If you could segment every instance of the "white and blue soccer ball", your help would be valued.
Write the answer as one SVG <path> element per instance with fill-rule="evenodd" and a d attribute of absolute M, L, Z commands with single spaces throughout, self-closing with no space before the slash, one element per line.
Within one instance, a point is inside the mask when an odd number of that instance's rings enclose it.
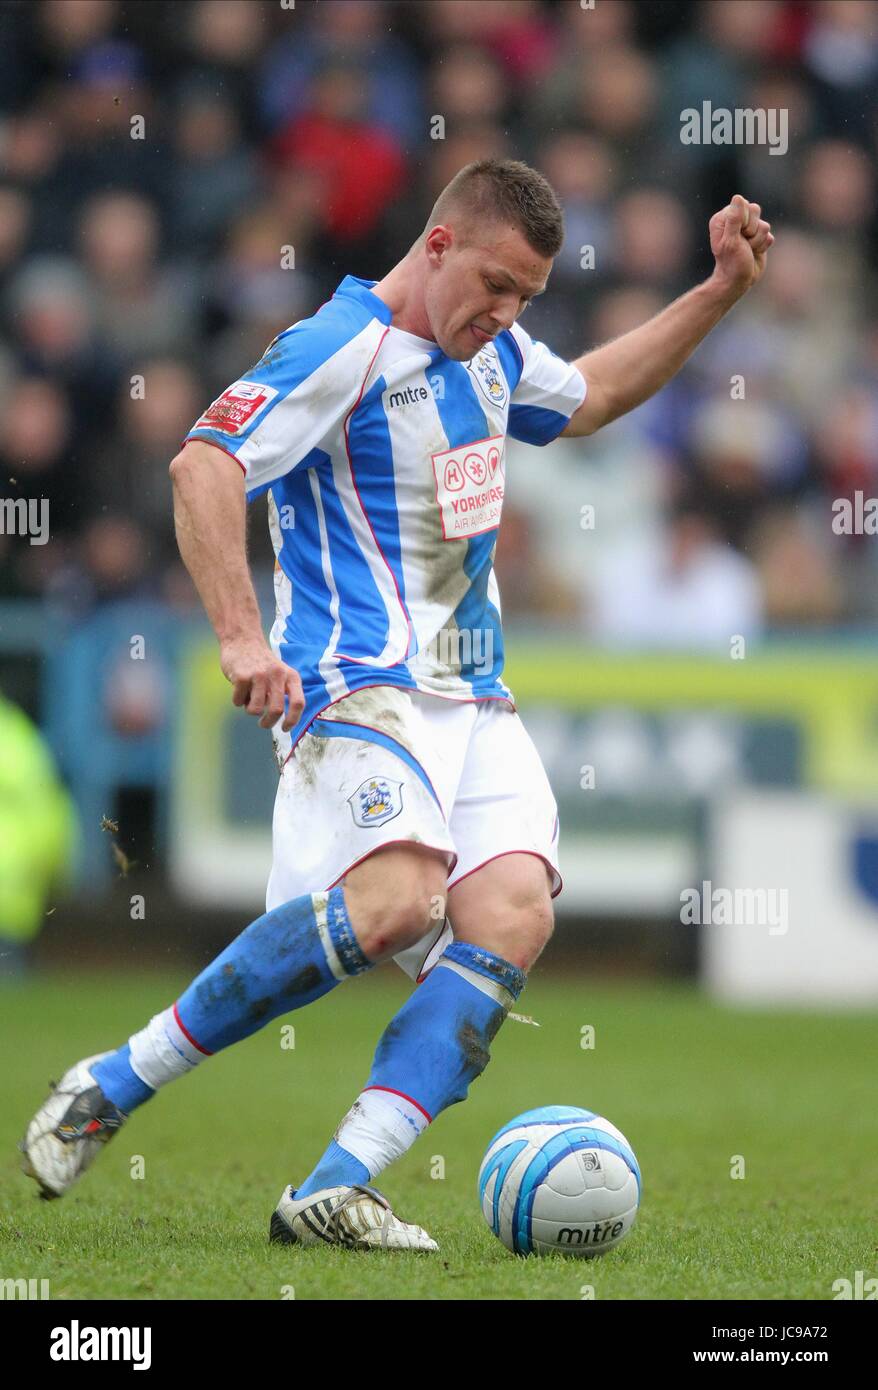
<path fill-rule="evenodd" d="M 625 1136 L 605 1118 L 585 1109 L 568 1106 L 548 1106 L 522 1113 L 499 1130 L 490 1142 L 481 1165 L 478 1184 L 482 1213 L 494 1233 L 508 1249 L 518 1254 L 543 1254 L 559 1251 L 587 1258 L 603 1254 L 619 1245 L 633 1226 L 641 1198 L 641 1175 L 637 1160 Z"/>

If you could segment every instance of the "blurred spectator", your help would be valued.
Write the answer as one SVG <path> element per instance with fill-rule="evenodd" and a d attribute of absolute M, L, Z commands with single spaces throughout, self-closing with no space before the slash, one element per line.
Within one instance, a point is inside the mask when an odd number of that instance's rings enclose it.
<path fill-rule="evenodd" d="M 216 396 L 250 362 L 257 361 L 272 338 L 297 319 L 307 316 L 335 287 L 336 281 L 325 286 L 326 294 L 320 295 L 313 276 L 298 267 L 310 265 L 309 251 L 317 230 L 310 194 L 296 205 L 282 199 L 260 203 L 239 214 L 229 227 L 226 246 L 214 265 L 204 291 L 214 337 L 207 362 Z"/>
<path fill-rule="evenodd" d="M 857 332 L 860 307 L 839 282 L 840 268 L 824 253 L 817 237 L 789 224 L 772 250 L 771 272 L 760 286 L 760 294 L 744 301 L 701 346 L 690 371 L 710 392 L 728 391 L 733 377 L 742 373 L 747 396 L 774 399 L 794 411 L 801 430 L 816 427 L 823 418 L 826 398 L 856 369 L 861 350 Z"/>
<path fill-rule="evenodd" d="M 179 93 L 174 135 L 175 159 L 172 172 L 174 218 L 171 231 L 178 251 L 201 255 L 215 252 L 222 238 L 231 206 L 247 205 L 257 196 L 260 184 L 257 163 L 252 151 L 243 144 L 240 121 L 234 102 L 207 83 L 191 82 Z"/>
<path fill-rule="evenodd" d="M 823 125 L 833 134 L 848 139 L 868 140 L 870 112 L 874 112 L 878 87 L 878 14 L 872 0 L 818 0 L 813 7 L 813 22 L 804 40 L 802 57 L 816 80 L 815 92 L 820 108 Z"/>
<path fill-rule="evenodd" d="M 119 17 L 119 7 L 116 0 L 81 0 L 73 6 L 66 0 L 45 0 L 37 12 L 40 32 L 46 59 L 51 54 L 57 64 L 56 75 L 62 75 L 66 65 L 80 54 L 90 45 L 109 36 Z"/>
<path fill-rule="evenodd" d="M 769 143 L 753 143 L 737 147 L 735 151 L 735 169 L 737 185 L 747 188 L 752 199 L 771 207 L 771 220 L 785 226 L 788 220 L 796 216 L 799 206 L 797 185 L 800 171 L 800 152 L 808 148 L 816 137 L 816 113 L 812 93 L 801 75 L 789 70 L 770 68 L 759 72 L 748 85 L 743 98 L 744 109 L 786 112 L 788 151 L 782 155 L 774 154 Z"/>
<path fill-rule="evenodd" d="M 80 391 L 87 395 L 98 385 L 92 374 L 111 382 L 114 376 L 111 364 L 100 361 L 95 340 L 93 305 L 86 276 L 74 262 L 60 257 L 39 256 L 26 262 L 12 279 L 7 296 L 10 323 L 22 364 L 30 369 L 51 375 L 76 389 L 78 402 Z"/>
<path fill-rule="evenodd" d="M 415 146 L 424 138 L 423 96 L 416 61 L 404 42 L 392 32 L 390 25 L 391 10 L 382 0 L 340 0 L 312 17 L 311 24 L 297 24 L 269 50 L 264 61 L 258 86 L 263 115 L 270 130 L 278 129 L 306 114 L 312 79 L 334 61 L 346 64 L 359 73 L 364 86 L 362 109 L 365 120 L 396 138 L 406 150 Z"/>
<path fill-rule="evenodd" d="M 679 199 L 671 193 L 660 189 L 641 189 L 622 196 L 617 203 L 612 235 L 613 241 L 612 264 L 618 278 L 647 284 L 661 289 L 665 297 L 673 297 L 687 288 L 686 279 L 692 239 L 690 222 L 686 211 Z"/>
<path fill-rule="evenodd" d="M 9 270 L 21 256 L 28 241 L 32 216 L 32 207 L 29 199 L 23 192 L 12 187 L 0 187 L 0 285 Z"/>
<path fill-rule="evenodd" d="M 452 48 L 435 61 L 429 77 L 429 96 L 432 113 L 438 114 L 451 129 L 457 130 L 469 123 L 496 122 L 502 126 L 509 115 L 511 88 L 498 60 L 479 46 L 462 44 Z"/>
<path fill-rule="evenodd" d="M 665 89 L 663 103 L 665 129 L 670 141 L 679 140 L 680 112 L 688 108 L 701 109 L 703 102 L 709 101 L 714 109 L 743 107 L 746 82 L 757 73 L 760 61 L 769 62 L 773 59 L 784 8 L 780 0 L 712 0 L 695 8 L 691 30 L 671 44 L 664 56 Z M 687 153 L 700 163 L 712 163 L 725 157 L 728 147 L 704 144 L 688 147 Z"/>
<path fill-rule="evenodd" d="M 185 79 L 197 81 L 234 105 L 248 137 L 253 140 L 265 129 L 260 113 L 261 83 L 258 76 L 258 66 L 273 35 L 273 23 L 301 19 L 301 8 L 292 12 L 248 0 L 195 0 L 184 8 L 169 5 L 172 20 L 166 40 L 169 60 L 178 66 L 182 57 Z M 153 7 L 142 7 L 150 12 Z"/>
<path fill-rule="evenodd" d="M 549 562 L 550 547 L 539 545 L 531 517 L 527 511 L 508 501 L 504 506 L 495 559 L 495 569 L 501 594 L 503 619 L 508 621 L 539 619 L 542 625 L 568 629 L 576 617 L 578 605 L 577 595 L 570 579 Z"/>
<path fill-rule="evenodd" d="M 583 247 L 594 250 L 594 268 L 604 270 L 610 266 L 613 243 L 611 200 L 617 186 L 611 147 L 604 141 L 576 129 L 570 129 L 553 136 L 540 151 L 538 165 L 554 188 L 564 206 L 566 239 L 552 270 L 553 282 L 571 280 L 581 285 Z"/>
<path fill-rule="evenodd" d="M 318 176 L 322 182 L 322 221 L 330 240 L 347 255 L 355 254 L 377 228 L 385 204 L 391 202 L 401 188 L 405 165 L 401 146 L 392 135 L 368 119 L 367 81 L 358 67 L 335 60 L 317 72 L 311 82 L 309 100 L 304 110 L 280 131 L 271 144 L 272 161 L 280 168 L 293 167 Z"/>
<path fill-rule="evenodd" d="M 188 21 L 188 39 L 193 54 L 204 63 L 215 65 L 218 69 L 232 70 L 239 69 L 248 74 L 259 56 L 267 31 L 267 17 L 264 6 L 255 6 L 248 0 L 197 0 L 187 8 L 185 17 Z"/>
<path fill-rule="evenodd" d="M 864 151 L 843 141 L 824 141 L 812 146 L 805 159 L 800 196 L 802 205 L 810 222 L 816 227 L 835 234 L 856 233 L 862 231 L 873 211 L 875 195 L 874 169 Z"/>
<path fill-rule="evenodd" d="M 128 368 L 144 355 L 180 349 L 192 333 L 191 279 L 171 266 L 162 265 L 159 258 L 159 222 L 154 208 L 146 199 L 131 193 L 107 193 L 87 202 L 80 221 L 80 242 L 84 268 L 89 276 L 102 352 L 112 355 L 121 371 Z"/>
<path fill-rule="evenodd" d="M 616 0 L 610 5 L 597 5 L 589 12 L 576 5 L 558 7 L 559 35 L 556 61 L 549 79 L 533 90 L 527 113 L 548 131 L 559 124 L 572 124 L 578 100 L 582 92 L 583 72 L 594 67 L 594 55 L 605 51 L 626 48 L 633 40 L 636 5 L 630 0 Z M 452 0 L 447 0 L 452 9 L 459 9 Z"/>
<path fill-rule="evenodd" d="M 162 138 L 157 104 L 147 78 L 145 56 L 139 47 L 128 39 L 112 38 L 82 49 L 70 64 L 52 99 L 56 117 L 61 121 L 66 148 L 57 176 L 69 209 L 112 189 L 127 189 L 143 195 L 158 207 L 163 205 L 167 191 L 167 155 Z"/>
<path fill-rule="evenodd" d="M 73 425 L 67 399 L 59 385 L 38 377 L 25 377 L 9 382 L 2 407 L 6 424 L 0 440 L 0 496 L 17 502 L 30 501 L 36 509 L 35 516 L 47 519 L 48 539 L 31 544 L 30 534 L 3 535 L 0 550 L 0 591 L 9 596 L 40 595 L 66 554 L 65 538 L 74 534 L 82 519 L 78 507 L 79 482 L 73 447 Z"/>
<path fill-rule="evenodd" d="M 2 134 L 2 153 L 3 175 L 30 202 L 29 239 L 22 251 L 68 251 L 70 243 L 68 226 L 71 210 L 76 200 L 70 201 L 70 191 L 63 169 L 64 150 L 60 125 L 49 101 L 44 104 L 17 112 L 6 122 Z"/>
<path fill-rule="evenodd" d="M 107 514 L 88 523 L 78 538 L 64 565 L 57 570 L 47 588 L 47 595 L 60 616 L 69 622 L 83 617 L 100 604 L 153 595 L 157 587 L 158 573 L 152 570 L 148 539 L 139 523 L 127 516 Z"/>
<path fill-rule="evenodd" d="M 598 575 L 591 594 L 588 634 L 611 644 L 646 647 L 703 648 L 730 653 L 732 638 L 757 639 L 762 627 L 762 601 L 753 564 L 723 543 L 710 514 L 692 502 L 683 502 L 675 509 L 666 532 L 652 543 L 619 550 Z"/>
<path fill-rule="evenodd" d="M 826 526 L 808 524 L 794 512 L 788 509 L 784 511 L 775 510 L 761 518 L 754 531 L 753 558 L 759 575 L 764 601 L 766 623 L 774 628 L 822 626 L 837 620 L 841 616 L 843 592 L 839 577 L 832 569 Z"/>
<path fill-rule="evenodd" d="M 717 398 L 705 402 L 693 415 L 691 439 L 696 477 L 719 530 L 734 544 L 744 548 L 750 528 L 773 491 L 782 491 L 797 481 L 806 464 L 801 436 L 792 419 L 775 404 L 762 401 Z"/>
<path fill-rule="evenodd" d="M 483 32 L 483 39 L 504 65 L 507 78 L 514 84 L 534 84 L 551 72 L 559 51 L 559 35 L 546 10 L 535 0 L 504 0 L 502 15 L 495 10 L 486 9 L 485 16 L 487 25 Z"/>
<path fill-rule="evenodd" d="M 837 533 L 832 524 L 836 503 L 848 501 L 855 511 L 858 496 L 861 502 L 878 498 L 878 383 L 843 387 L 824 401 L 824 416 L 816 431 L 816 463 L 821 492 L 812 504 L 813 523 L 830 550 L 841 589 L 841 600 L 832 616 L 840 618 L 845 614 L 850 620 L 873 623 L 878 619 L 878 559 L 875 536 L 856 526 L 851 533 Z"/>
<path fill-rule="evenodd" d="M 142 364 L 143 390 L 123 391 L 118 408 L 119 429 L 97 443 L 92 458 L 92 481 L 91 510 L 135 516 L 151 537 L 153 563 L 174 559 L 172 490 L 168 469 L 170 461 L 179 450 L 180 442 L 205 406 L 203 386 L 188 366 L 174 359 L 156 359 Z"/>

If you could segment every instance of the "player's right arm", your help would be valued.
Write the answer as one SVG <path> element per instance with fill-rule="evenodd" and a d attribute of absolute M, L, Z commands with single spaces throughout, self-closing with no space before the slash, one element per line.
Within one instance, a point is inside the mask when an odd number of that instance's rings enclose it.
<path fill-rule="evenodd" d="M 188 440 L 169 466 L 173 484 L 175 529 L 180 553 L 196 587 L 220 645 L 221 670 L 233 686 L 232 702 L 258 718 L 261 727 L 270 728 L 284 715 L 283 728 L 286 732 L 295 725 L 305 704 L 299 674 L 276 657 L 265 638 L 246 553 L 246 502 L 244 473 L 236 461 L 219 448 L 201 439 Z"/>
<path fill-rule="evenodd" d="M 170 469 L 174 487 L 175 524 L 180 551 L 220 642 L 222 670 L 233 687 L 233 702 L 271 728 L 284 713 L 284 701 L 289 702 L 282 726 L 287 733 L 297 724 L 305 705 L 300 675 L 273 652 L 265 638 L 246 556 L 246 504 L 297 469 L 321 466 L 330 457 L 325 448 L 359 398 L 387 327 L 362 300 L 362 290 L 344 289 L 348 281 L 312 318 L 300 321 L 277 336 L 258 363 L 214 400 L 192 427 Z"/>

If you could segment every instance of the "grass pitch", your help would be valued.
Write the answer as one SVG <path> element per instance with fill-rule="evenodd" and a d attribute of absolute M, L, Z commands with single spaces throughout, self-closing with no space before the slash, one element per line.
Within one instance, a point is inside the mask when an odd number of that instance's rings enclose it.
<path fill-rule="evenodd" d="M 402 1216 L 422 1223 L 441 1244 L 439 1256 L 268 1246 L 267 1223 L 282 1188 L 307 1174 L 367 1076 L 375 1041 L 409 991 L 403 976 L 392 965 L 340 989 L 208 1062 L 136 1113 L 67 1198 L 46 1204 L 18 1170 L 17 1141 L 54 1078 L 79 1058 L 118 1044 L 181 991 L 189 976 L 55 975 L 0 991 L 5 1053 L 0 1160 L 0 1277 L 48 1279 L 52 1299 L 482 1299 L 580 1300 L 592 1285 L 595 1299 L 833 1299 L 833 1280 L 878 1274 L 875 1077 L 878 1054 L 873 1016 L 717 1008 L 688 986 L 613 985 L 539 970 L 518 1005 L 542 1027 L 508 1021 L 494 1042 L 492 1063 L 464 1102 L 443 1113 L 408 1154 L 377 1181 Z M 625 1133 L 637 1153 L 644 1179 L 643 1205 L 631 1235 L 619 1248 L 598 1259 L 513 1257 L 493 1238 L 477 1207 L 476 1178 L 482 1153 L 495 1130 L 524 1109 L 552 1103 L 576 1104 L 602 1112 Z M 595 1027 L 595 1048 L 581 1047 L 584 1024 Z M 283 1026 L 295 1027 L 295 1047 L 281 1047 Z M 745 1178 L 730 1177 L 736 1155 L 744 1159 Z"/>

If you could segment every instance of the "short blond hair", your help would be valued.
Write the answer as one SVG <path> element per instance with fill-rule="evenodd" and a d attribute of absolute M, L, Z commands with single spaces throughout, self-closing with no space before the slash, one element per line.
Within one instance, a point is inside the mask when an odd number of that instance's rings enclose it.
<path fill-rule="evenodd" d="M 522 232 L 532 249 L 545 257 L 554 258 L 562 247 L 564 235 L 563 212 L 554 190 L 542 174 L 521 161 L 492 159 L 473 162 L 463 167 L 439 195 L 424 230 L 424 235 L 434 226 L 450 221 L 462 212 L 466 218 L 478 220 L 481 225 L 511 224 Z"/>

